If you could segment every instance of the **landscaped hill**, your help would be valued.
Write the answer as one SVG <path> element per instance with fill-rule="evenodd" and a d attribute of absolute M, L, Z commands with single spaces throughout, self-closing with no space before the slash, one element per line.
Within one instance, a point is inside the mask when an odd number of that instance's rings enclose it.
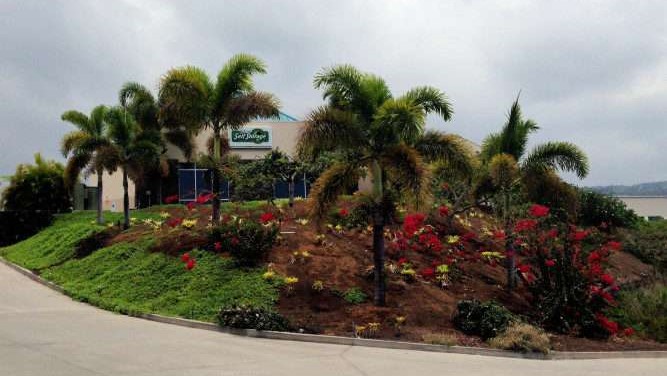
<path fill-rule="evenodd" d="M 284 217 L 279 223 L 280 237 L 259 267 L 238 267 L 225 245 L 213 244 L 209 234 L 210 205 L 203 205 L 192 208 L 176 205 L 156 207 L 133 212 L 133 226 L 124 232 L 113 223 L 120 216 L 107 213 L 108 226 L 95 225 L 93 213 L 77 213 L 62 215 L 49 227 L 31 238 L 0 250 L 2 257 L 36 271 L 44 277 L 62 286 L 71 297 L 108 309 L 125 313 L 156 313 L 208 321 L 213 321 L 222 307 L 241 305 L 278 312 L 289 320 L 295 330 L 325 334 L 469 345 L 487 346 L 479 337 L 462 333 L 451 323 L 458 302 L 467 299 L 498 302 L 519 316 L 525 317 L 530 308 L 530 291 L 523 285 L 510 294 L 504 287 L 505 270 L 495 261 L 493 252 L 483 258 L 462 256 L 466 254 L 478 255 L 477 249 L 492 250 L 494 245 L 490 230 L 496 225 L 494 218 L 479 212 L 453 218 L 458 225 L 451 225 L 452 234 L 443 241 L 461 254 L 445 279 L 428 278 L 424 272 L 430 265 L 428 254 L 417 252 L 411 255 L 409 262 L 397 257 L 389 246 L 387 307 L 377 307 L 372 304 L 373 285 L 372 272 L 371 232 L 365 227 L 350 228 L 326 223 L 320 227 L 305 218 L 306 208 L 303 202 L 297 202 L 294 208 L 271 206 L 265 203 L 253 202 L 245 204 L 226 204 L 222 206 L 224 221 L 253 221 L 271 210 Z M 593 341 L 565 335 L 551 335 L 555 349 L 580 349 L 595 350 L 664 348 L 660 344 L 636 339 L 616 338 L 612 341 Z M 608 268 L 620 284 L 641 282 L 650 271 L 650 267 L 623 251 L 612 255 Z"/>
<path fill-rule="evenodd" d="M 620 185 L 598 186 L 588 187 L 592 190 L 601 193 L 618 196 L 667 196 L 667 181 L 660 182 L 644 183 L 632 185 Z"/>

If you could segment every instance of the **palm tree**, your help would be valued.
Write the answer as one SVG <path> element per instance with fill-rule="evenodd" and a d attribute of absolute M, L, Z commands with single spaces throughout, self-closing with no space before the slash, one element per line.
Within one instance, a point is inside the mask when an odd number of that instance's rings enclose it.
<path fill-rule="evenodd" d="M 314 217 L 321 219 L 347 188 L 356 185 L 360 177 L 368 171 L 372 182 L 372 190 L 366 199 L 373 217 L 369 218 L 373 228 L 374 278 L 375 287 L 374 303 L 381 306 L 385 304 L 384 259 L 384 229 L 396 208 L 397 196 L 414 198 L 416 205 L 424 198 L 430 185 L 429 172 L 424 160 L 448 159 L 453 161 L 460 157 L 460 150 L 450 137 L 434 132 L 424 132 L 427 113 L 434 113 L 448 121 L 452 115 L 452 108 L 446 96 L 439 90 L 428 86 L 415 88 L 395 99 L 383 79 L 374 75 L 361 72 L 349 65 L 339 65 L 324 70 L 315 76 L 314 87 L 324 91 L 323 96 L 327 103 L 311 112 L 300 136 L 298 147 L 302 156 L 317 157 L 320 153 L 336 151 L 344 156 L 321 174 L 315 183 L 310 195 L 309 201 Z"/>
<path fill-rule="evenodd" d="M 237 129 L 258 117 L 278 117 L 279 101 L 271 94 L 254 90 L 252 78 L 253 74 L 266 73 L 266 65 L 256 57 L 245 54 L 239 54 L 232 57 L 223 67 L 214 83 L 203 70 L 190 66 L 172 69 L 162 77 L 159 94 L 160 118 L 166 124 L 177 124 L 186 129 L 211 129 L 213 134 L 213 153 L 209 156 L 217 166 L 220 162 L 222 157 L 221 147 L 223 137 L 222 132 L 227 129 Z M 220 200 L 216 197 L 213 201 L 212 222 L 218 223 L 220 215 Z M 213 191 L 217 194 L 220 184 L 220 168 L 213 168 Z"/>
<path fill-rule="evenodd" d="M 101 156 L 105 148 L 109 147 L 109 140 L 106 134 L 106 126 L 105 118 L 107 110 L 105 106 L 101 105 L 94 108 L 88 116 L 78 111 L 71 110 L 62 114 L 61 119 L 70 123 L 79 128 L 67 134 L 63 137 L 61 144 L 61 150 L 64 156 L 68 158 L 64 176 L 66 184 L 71 187 L 75 184 L 82 170 L 87 169 L 96 173 L 97 177 L 97 224 L 104 224 L 103 211 L 103 173 L 105 169 L 114 168 L 105 164 Z"/>
<path fill-rule="evenodd" d="M 530 152 L 526 152 L 529 135 L 539 129 L 536 123 L 532 120 L 523 119 L 518 96 L 510 110 L 507 121 L 500 132 L 491 134 L 484 140 L 481 152 L 481 158 L 486 167 L 488 174 L 480 180 L 491 181 L 494 188 L 499 191 L 503 202 L 500 206 L 504 219 L 506 238 L 506 245 L 509 255 L 506 259 L 507 277 L 507 287 L 511 291 L 516 285 L 515 258 L 513 250 L 513 240 L 510 214 L 512 205 L 512 191 L 518 188 L 525 188 L 535 184 L 533 182 L 548 180 L 555 183 L 561 182 L 557 178 L 556 171 L 574 172 L 579 178 L 583 178 L 589 173 L 588 161 L 585 153 L 574 144 L 567 142 L 548 142 L 534 147 Z"/>
<path fill-rule="evenodd" d="M 111 152 L 108 159 L 114 161 L 114 164 L 121 168 L 122 173 L 124 194 L 123 201 L 124 221 L 123 226 L 125 230 L 130 227 L 129 208 L 128 179 L 130 174 L 135 178 L 143 172 L 144 166 L 156 163 L 159 153 L 160 139 L 154 133 L 148 132 L 143 132 L 141 128 L 130 114 L 124 109 L 120 107 L 115 107 L 108 110 L 106 117 L 108 125 L 108 136 L 111 142 Z"/>
<path fill-rule="evenodd" d="M 158 115 L 160 111 L 159 104 L 149 89 L 137 82 L 128 82 L 124 84 L 119 92 L 119 101 L 122 107 L 126 109 L 136 120 L 143 132 L 150 132 L 154 134 L 153 137 L 160 137 L 160 159 L 158 164 L 144 167 L 145 171 L 137 182 L 144 183 L 147 177 L 159 179 L 168 175 L 169 171 L 167 161 L 165 157 L 167 150 L 167 142 L 179 148 L 187 160 L 191 159 L 194 149 L 193 138 L 196 133 L 194 129 L 188 129 L 181 126 L 179 124 L 162 122 Z M 160 181 L 158 185 L 158 202 L 161 202 L 161 195 L 162 185 Z"/>

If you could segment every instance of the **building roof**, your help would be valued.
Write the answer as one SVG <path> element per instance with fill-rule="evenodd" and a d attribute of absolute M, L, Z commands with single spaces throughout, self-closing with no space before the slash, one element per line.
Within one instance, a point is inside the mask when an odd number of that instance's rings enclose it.
<path fill-rule="evenodd" d="M 292 116 L 282 112 L 279 112 L 279 114 L 278 118 L 260 118 L 256 119 L 256 121 L 267 122 L 296 122 L 300 121 L 296 118 Z"/>

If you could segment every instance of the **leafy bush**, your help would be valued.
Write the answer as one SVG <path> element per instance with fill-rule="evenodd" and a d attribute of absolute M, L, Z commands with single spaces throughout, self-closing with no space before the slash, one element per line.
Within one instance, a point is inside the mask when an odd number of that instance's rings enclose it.
<path fill-rule="evenodd" d="M 624 236 L 624 250 L 631 253 L 644 262 L 654 265 L 657 271 L 661 273 L 667 272 L 667 220 L 653 221 L 641 223 L 634 229 L 628 230 Z"/>
<path fill-rule="evenodd" d="M 506 329 L 510 322 L 514 320 L 514 315 L 503 306 L 493 301 L 489 301 L 483 303 L 477 300 L 461 300 L 457 306 L 457 312 L 453 320 L 455 325 L 466 334 L 478 335 L 484 339 L 495 337 L 499 333 Z"/>
<path fill-rule="evenodd" d="M 343 299 L 347 302 L 351 304 L 360 304 L 366 301 L 367 297 L 367 296 L 362 290 L 357 287 L 353 287 L 345 291 L 343 295 Z"/>
<path fill-rule="evenodd" d="M 212 229 L 210 237 L 213 243 L 219 242 L 223 251 L 228 251 L 239 266 L 250 267 L 255 266 L 262 262 L 276 241 L 279 229 L 277 225 L 269 224 L 263 225 L 255 221 L 235 219 L 237 220 L 231 220 Z"/>
<path fill-rule="evenodd" d="M 650 287 L 622 292 L 619 297 L 619 305 L 613 309 L 611 315 L 620 323 L 625 326 L 633 328 L 642 334 L 663 343 L 667 343 L 667 287 L 663 284 L 657 284 Z"/>
<path fill-rule="evenodd" d="M 610 254 L 620 249 L 621 243 L 610 240 L 606 234 L 594 228 L 582 229 L 567 225 L 553 218 L 548 208 L 535 204 L 529 211 L 529 217 L 516 222 L 514 237 L 518 245 L 515 251 L 524 256 L 524 263 L 517 265 L 516 271 L 527 285 L 533 297 L 533 307 L 535 316 L 543 326 L 562 332 L 578 331 L 586 337 L 605 338 L 618 332 L 618 325 L 603 315 L 604 310 L 615 303 L 614 295 L 618 289 L 613 276 L 604 271 Z"/>
<path fill-rule="evenodd" d="M 633 227 L 638 221 L 638 217 L 633 210 L 629 209 L 620 199 L 610 196 L 587 190 L 580 190 L 579 195 L 579 205 L 577 222 L 583 226 L 598 226 L 603 223 L 615 227 Z"/>
<path fill-rule="evenodd" d="M 290 327 L 288 320 L 278 313 L 264 309 L 245 306 L 240 306 L 237 305 L 229 307 L 223 308 L 218 315 L 218 323 L 223 327 L 227 327 L 245 329 L 251 329 L 271 331 L 288 331 Z"/>
<path fill-rule="evenodd" d="M 43 228 L 49 225 L 53 219 L 53 215 L 49 212 L 4 211 L 0 211 L 0 246 L 4 246 L 16 243 L 33 235 Z"/>
<path fill-rule="evenodd" d="M 11 177 L 9 185 L 3 193 L 2 199 L 4 210 L 9 211 L 45 211 L 57 213 L 71 211 L 71 198 L 64 182 L 64 169 L 63 165 L 54 161 L 44 160 L 39 153 L 35 155 L 35 165 L 23 164 L 18 165 L 15 174 Z"/>
<path fill-rule="evenodd" d="M 493 347 L 501 349 L 523 352 L 540 352 L 545 354 L 549 352 L 550 348 L 550 341 L 548 335 L 542 330 L 526 323 L 517 322 L 513 322 L 507 329 L 489 341 L 489 344 Z"/>

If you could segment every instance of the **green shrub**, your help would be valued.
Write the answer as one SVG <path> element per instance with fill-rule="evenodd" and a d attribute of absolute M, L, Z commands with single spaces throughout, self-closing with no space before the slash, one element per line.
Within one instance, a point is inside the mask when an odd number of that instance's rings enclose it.
<path fill-rule="evenodd" d="M 546 354 L 550 349 L 550 341 L 548 336 L 543 330 L 526 323 L 517 322 L 513 322 L 507 329 L 489 341 L 491 347 L 508 350 L 523 352 L 538 352 Z"/>
<path fill-rule="evenodd" d="M 603 223 L 613 227 L 632 227 L 638 222 L 639 218 L 633 210 L 627 208 L 624 202 L 617 198 L 603 194 L 587 190 L 580 190 L 579 195 L 579 205 L 577 219 L 579 224 L 583 226 L 598 226 Z"/>
<path fill-rule="evenodd" d="M 249 220 L 232 220 L 216 227 L 211 230 L 211 239 L 213 243 L 220 242 L 222 246 L 222 251 L 228 251 L 239 266 L 248 267 L 256 266 L 261 262 L 265 260 L 266 256 L 276 241 L 279 229 L 274 225 L 263 225 L 257 222 Z"/>
<path fill-rule="evenodd" d="M 347 302 L 351 304 L 360 304 L 366 301 L 367 300 L 367 296 L 362 290 L 357 287 L 353 287 L 345 291 L 343 295 L 343 299 Z"/>
<path fill-rule="evenodd" d="M 47 211 L 55 213 L 71 212 L 71 198 L 64 182 L 64 168 L 62 164 L 52 161 L 43 159 L 38 152 L 35 156 L 35 165 L 21 164 L 17 166 L 15 174 L 11 177 L 9 186 L 3 191 L 1 207 L 8 211 Z"/>
<path fill-rule="evenodd" d="M 626 231 L 624 235 L 623 244 L 624 250 L 631 253 L 644 262 L 654 265 L 657 271 L 661 273 L 667 272 L 667 221 L 664 220 L 640 223 L 636 228 Z"/>
<path fill-rule="evenodd" d="M 650 287 L 626 291 L 622 291 L 619 296 L 619 301 L 617 307 L 612 310 L 611 316 L 619 322 L 623 326 L 633 328 L 643 335 L 663 343 L 667 342 L 667 287 L 663 284 L 656 284 Z"/>
<path fill-rule="evenodd" d="M 514 320 L 514 315 L 503 306 L 493 301 L 490 301 L 482 303 L 477 300 L 463 300 L 458 303 L 457 308 L 457 312 L 453 320 L 455 325 L 466 334 L 478 335 L 484 339 L 495 337 L 499 333 L 506 329 L 510 322 Z"/>
<path fill-rule="evenodd" d="M 288 320 L 278 313 L 264 309 L 245 306 L 231 306 L 222 309 L 218 316 L 218 323 L 223 327 L 227 327 L 243 329 L 251 329 L 271 331 L 289 331 L 290 326 Z"/>

